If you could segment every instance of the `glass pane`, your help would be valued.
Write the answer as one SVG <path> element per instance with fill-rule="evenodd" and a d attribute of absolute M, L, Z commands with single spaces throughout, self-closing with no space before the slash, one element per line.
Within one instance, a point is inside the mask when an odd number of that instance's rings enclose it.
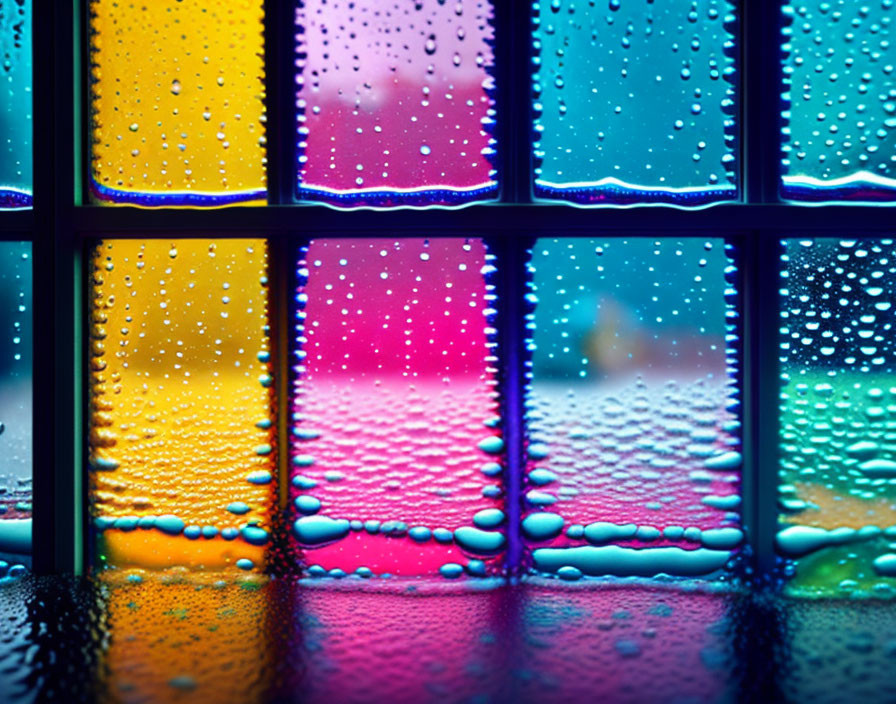
<path fill-rule="evenodd" d="M 32 540 L 32 284 L 31 244 L 27 242 L 0 242 L 0 449 L 0 566 L 0 578 L 21 575 L 31 564 Z"/>
<path fill-rule="evenodd" d="M 823 595 L 850 593 L 893 595 L 896 584 L 896 436 L 893 432 L 896 414 L 896 392 L 892 322 L 896 252 L 893 240 L 843 240 L 823 237 L 817 240 L 785 240 L 784 247 L 781 298 L 781 409 L 778 549 L 789 560 L 790 590 Z"/>
<path fill-rule="evenodd" d="M 0 0 L 0 51 L 3 71 L 0 75 L 0 152 L 0 210 L 32 207 L 32 69 L 31 0 Z"/>
<path fill-rule="evenodd" d="M 537 298 L 532 338 L 533 374 L 527 401 L 528 461 L 522 530 L 529 546 L 528 563 L 535 572 L 573 580 L 586 576 L 718 575 L 729 564 L 743 538 L 739 523 L 740 447 L 735 380 L 734 270 L 722 239 L 642 240 L 541 239 L 532 251 L 532 296 Z"/>
<path fill-rule="evenodd" d="M 535 110 L 535 195 L 584 205 L 666 203 L 694 206 L 737 198 L 735 28 L 734 3 L 724 0 L 699 0 L 655 3 L 651 0 L 604 0 L 586 3 L 569 0 L 535 0 L 534 46 L 536 57 L 533 90 Z"/>
<path fill-rule="evenodd" d="M 784 197 L 792 200 L 821 202 L 844 201 L 896 201 L 896 84 L 891 45 L 891 22 L 894 16 L 893 4 L 888 0 L 866 3 L 855 0 L 785 2 L 783 32 L 784 112 L 782 173 Z"/>
<path fill-rule="evenodd" d="M 301 200 L 320 201 L 339 206 L 451 205 L 491 199 L 498 195 L 494 157 L 493 9 L 491 0 L 422 0 L 413 3 L 304 0 L 297 9 L 299 138 L 298 147 L 298 195 Z"/>
<path fill-rule="evenodd" d="M 314 240 L 299 262 L 298 329 L 290 499 L 298 561 L 311 576 L 344 574 L 414 576 L 441 574 L 447 578 L 498 574 L 505 540 L 501 481 L 503 456 L 491 320 L 495 296 L 488 277 L 493 267 L 482 240 L 436 239 Z"/>
<path fill-rule="evenodd" d="M 266 247 L 264 240 L 196 240 L 150 241 L 106 240 L 93 251 L 90 346 L 90 484 L 93 522 L 97 535 L 97 560 L 100 566 L 157 568 L 175 566 L 212 569 L 234 566 L 247 570 L 263 567 L 276 491 L 276 464 L 273 440 L 267 306 Z"/>
<path fill-rule="evenodd" d="M 91 53 L 92 191 L 94 203 L 152 206 L 212 207 L 236 203 L 261 204 L 266 203 L 264 76 L 263 0 L 235 0 L 223 4 L 161 0 L 144 3 L 90 0 Z"/>

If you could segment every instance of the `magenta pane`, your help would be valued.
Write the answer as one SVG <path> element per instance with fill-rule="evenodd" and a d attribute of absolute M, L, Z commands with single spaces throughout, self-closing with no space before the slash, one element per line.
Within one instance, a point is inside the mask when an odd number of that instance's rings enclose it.
<path fill-rule="evenodd" d="M 347 207 L 364 206 L 374 207 L 448 205 L 493 199 L 498 192 L 494 160 L 493 6 L 490 0 L 395 2 L 377 1 L 305 0 L 297 8 L 298 199 Z"/>
<path fill-rule="evenodd" d="M 570 579 L 606 575 L 647 577 L 662 574 L 680 577 L 723 575 L 743 538 L 739 513 L 740 445 L 735 381 L 734 269 L 722 239 L 541 239 L 534 246 L 531 262 L 533 297 L 537 298 L 531 342 L 533 370 L 527 401 L 527 464 L 522 531 L 528 547 L 528 565 L 535 572 Z"/>
<path fill-rule="evenodd" d="M 488 280 L 493 265 L 481 239 L 347 239 L 314 241 L 301 255 L 297 301 L 297 356 L 291 455 L 290 507 L 297 560 L 313 576 L 353 573 L 363 576 L 483 576 L 498 573 L 505 540 L 501 478 L 503 464 L 492 323 L 494 292 Z"/>

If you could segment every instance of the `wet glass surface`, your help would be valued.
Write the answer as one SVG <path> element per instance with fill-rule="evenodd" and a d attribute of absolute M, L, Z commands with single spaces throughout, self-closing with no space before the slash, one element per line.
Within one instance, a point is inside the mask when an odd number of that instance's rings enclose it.
<path fill-rule="evenodd" d="M 833 596 L 849 594 L 891 597 L 896 593 L 896 481 L 894 353 L 891 319 L 894 296 L 894 239 L 820 239 L 784 240 L 780 297 L 781 424 L 778 499 L 779 515 L 778 550 L 788 561 L 789 589 L 794 592 Z"/>
<path fill-rule="evenodd" d="M 0 143 L 0 210 L 30 208 L 32 203 L 32 75 L 31 0 L 0 0 L 0 57 L 2 61 L 0 78 Z"/>
<path fill-rule="evenodd" d="M 118 574 L 99 581 L 28 577 L 0 589 L 0 701 L 14 703 L 46 700 L 124 702 L 328 702 L 630 702 L 634 703 L 793 702 L 887 702 L 896 699 L 892 668 L 896 653 L 896 611 L 880 602 L 797 601 L 738 593 L 685 591 L 661 585 L 619 585 L 587 589 L 523 584 L 479 592 L 447 593 L 432 591 L 385 593 L 348 579 L 340 590 L 315 588 L 287 579 L 208 574 L 187 579 L 174 575 L 137 582 Z"/>
<path fill-rule="evenodd" d="M 273 380 L 268 330 L 267 247 L 263 240 L 104 240 L 92 248 L 90 334 L 89 494 L 98 566 L 160 568 L 178 564 L 193 569 L 261 569 L 265 561 L 277 488 L 272 413 Z"/>
<path fill-rule="evenodd" d="M 726 576 L 725 569 L 733 567 L 743 535 L 740 526 L 740 445 L 738 413 L 736 311 L 735 266 L 723 239 L 652 239 L 645 237 L 628 240 L 539 239 L 531 251 L 531 302 L 534 306 L 529 344 L 533 367 L 527 394 L 527 472 L 524 485 L 525 516 L 522 523 L 530 570 L 572 581 L 587 576 L 616 575 Z"/>
<path fill-rule="evenodd" d="M 290 519 L 296 561 L 313 576 L 355 574 L 366 577 L 440 575 L 450 580 L 499 574 L 506 541 L 504 502 L 504 442 L 501 435 L 496 367 L 494 259 L 481 239 L 358 239 L 313 240 L 302 252 L 298 267 L 299 288 L 296 298 L 296 373 L 291 424 Z"/>
<path fill-rule="evenodd" d="M 723 0 L 656 2 L 652 0 L 538 0 L 533 3 L 533 70 L 535 192 L 538 197 L 587 205 L 623 205 L 668 203 L 691 207 L 737 198 L 736 145 L 737 140 L 736 3 Z"/>
<path fill-rule="evenodd" d="M 32 446 L 33 442 L 32 397 L 33 369 L 32 358 L 33 336 L 32 305 L 32 246 L 30 242 L 0 242 L 0 583 L 23 574 L 31 565 L 32 541 Z"/>
<path fill-rule="evenodd" d="M 90 0 L 90 46 L 91 196 L 95 204 L 203 208 L 236 204 L 263 205 L 267 200 L 263 0 L 234 0 L 224 3 L 164 0 L 142 3 Z"/>
<path fill-rule="evenodd" d="M 494 199 L 498 190 L 494 137 L 495 107 L 493 6 L 491 0 L 437 0 L 356 2 L 339 0 L 302 0 L 296 9 L 298 138 L 297 149 L 298 199 L 345 207 L 374 207 L 454 205 Z"/>
<path fill-rule="evenodd" d="M 894 149 L 896 103 L 891 28 L 894 13 L 892 0 L 861 2 L 857 0 L 798 0 L 783 3 L 782 59 L 784 84 L 782 98 L 782 195 L 789 200 L 820 203 L 849 201 L 868 202 L 893 202 L 896 198 L 896 159 Z"/>

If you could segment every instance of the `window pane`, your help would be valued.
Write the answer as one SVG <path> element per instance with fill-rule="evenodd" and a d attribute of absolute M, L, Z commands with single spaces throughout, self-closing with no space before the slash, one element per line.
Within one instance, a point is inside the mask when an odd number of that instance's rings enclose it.
<path fill-rule="evenodd" d="M 447 578 L 498 573 L 505 540 L 501 480 L 503 460 L 492 327 L 494 295 L 488 276 L 492 262 L 481 239 L 314 240 L 299 263 L 297 378 L 295 392 L 290 502 L 294 517 L 292 532 L 299 549 L 298 559 L 311 575 L 351 573 L 402 576 L 443 575 Z"/>
<path fill-rule="evenodd" d="M 32 207 L 32 51 L 31 28 L 31 0 L 0 0 L 0 51 L 3 69 L 0 92 L 0 176 L 0 210 Z"/>
<path fill-rule="evenodd" d="M 893 71 L 890 25 L 895 13 L 889 0 L 867 3 L 850 0 L 804 0 L 798 3 L 786 2 L 784 9 L 784 61 L 783 196 L 789 199 L 803 201 L 896 201 L 896 78 Z"/>
<path fill-rule="evenodd" d="M 497 191 L 494 151 L 493 9 L 491 0 L 351 3 L 343 0 L 304 0 L 297 9 L 299 137 L 298 198 L 344 206 L 450 205 L 495 198 Z"/>
<path fill-rule="evenodd" d="M 90 458 L 92 511 L 98 536 L 98 564 L 120 567 L 262 568 L 275 495 L 276 464 L 273 443 L 267 307 L 266 248 L 264 240 L 197 240 L 147 241 L 107 240 L 97 245 L 93 253 L 90 350 L 91 404 Z"/>
<path fill-rule="evenodd" d="M 891 595 L 896 587 L 896 449 L 893 432 L 896 397 L 892 320 L 896 250 L 893 240 L 845 240 L 822 238 L 815 240 L 785 240 L 781 297 L 781 403 L 779 513 L 778 548 L 790 560 L 791 590 L 819 594 L 865 593 Z"/>
<path fill-rule="evenodd" d="M 654 3 L 649 0 L 604 0 L 586 3 L 570 0 L 536 0 L 534 97 L 535 105 L 535 195 L 589 205 L 603 204 L 668 203 L 692 206 L 737 198 L 736 137 L 734 3 L 723 0 Z"/>
<path fill-rule="evenodd" d="M 0 577 L 21 575 L 31 564 L 32 504 L 32 287 L 31 244 L 27 242 L 0 242 L 0 449 L 0 573 Z"/>
<path fill-rule="evenodd" d="M 235 203 L 262 204 L 266 202 L 264 80 L 263 0 L 237 0 L 225 3 L 206 3 L 165 0 L 143 3 L 91 0 L 92 195 L 95 202 L 152 206 L 212 207 Z"/>
<path fill-rule="evenodd" d="M 739 514 L 740 445 L 735 382 L 733 269 L 722 239 L 642 240 L 541 239 L 532 252 L 533 296 L 537 297 L 532 338 L 533 372 L 527 403 L 528 455 L 523 533 L 529 544 L 529 561 L 535 571 L 574 580 L 586 575 L 714 575 L 727 566 L 742 538 Z"/>

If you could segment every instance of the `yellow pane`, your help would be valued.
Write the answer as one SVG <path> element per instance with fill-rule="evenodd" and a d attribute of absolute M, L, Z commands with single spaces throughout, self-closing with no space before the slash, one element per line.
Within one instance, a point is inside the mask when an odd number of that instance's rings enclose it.
<path fill-rule="evenodd" d="M 236 203 L 261 204 L 266 203 L 264 84 L 263 0 L 229 0 L 225 3 L 210 3 L 197 0 L 153 0 L 149 2 L 91 0 L 92 169 L 91 189 L 95 202 L 148 206 L 212 207 Z"/>
<path fill-rule="evenodd" d="M 271 412 L 272 392 L 267 328 L 266 247 L 264 240 L 211 240 L 139 241 L 108 240 L 96 245 L 93 254 L 90 351 L 91 398 L 90 463 L 92 510 L 99 537 L 97 554 L 100 564 L 119 567 L 261 568 L 270 530 L 271 508 L 275 505 L 276 469 Z"/>

